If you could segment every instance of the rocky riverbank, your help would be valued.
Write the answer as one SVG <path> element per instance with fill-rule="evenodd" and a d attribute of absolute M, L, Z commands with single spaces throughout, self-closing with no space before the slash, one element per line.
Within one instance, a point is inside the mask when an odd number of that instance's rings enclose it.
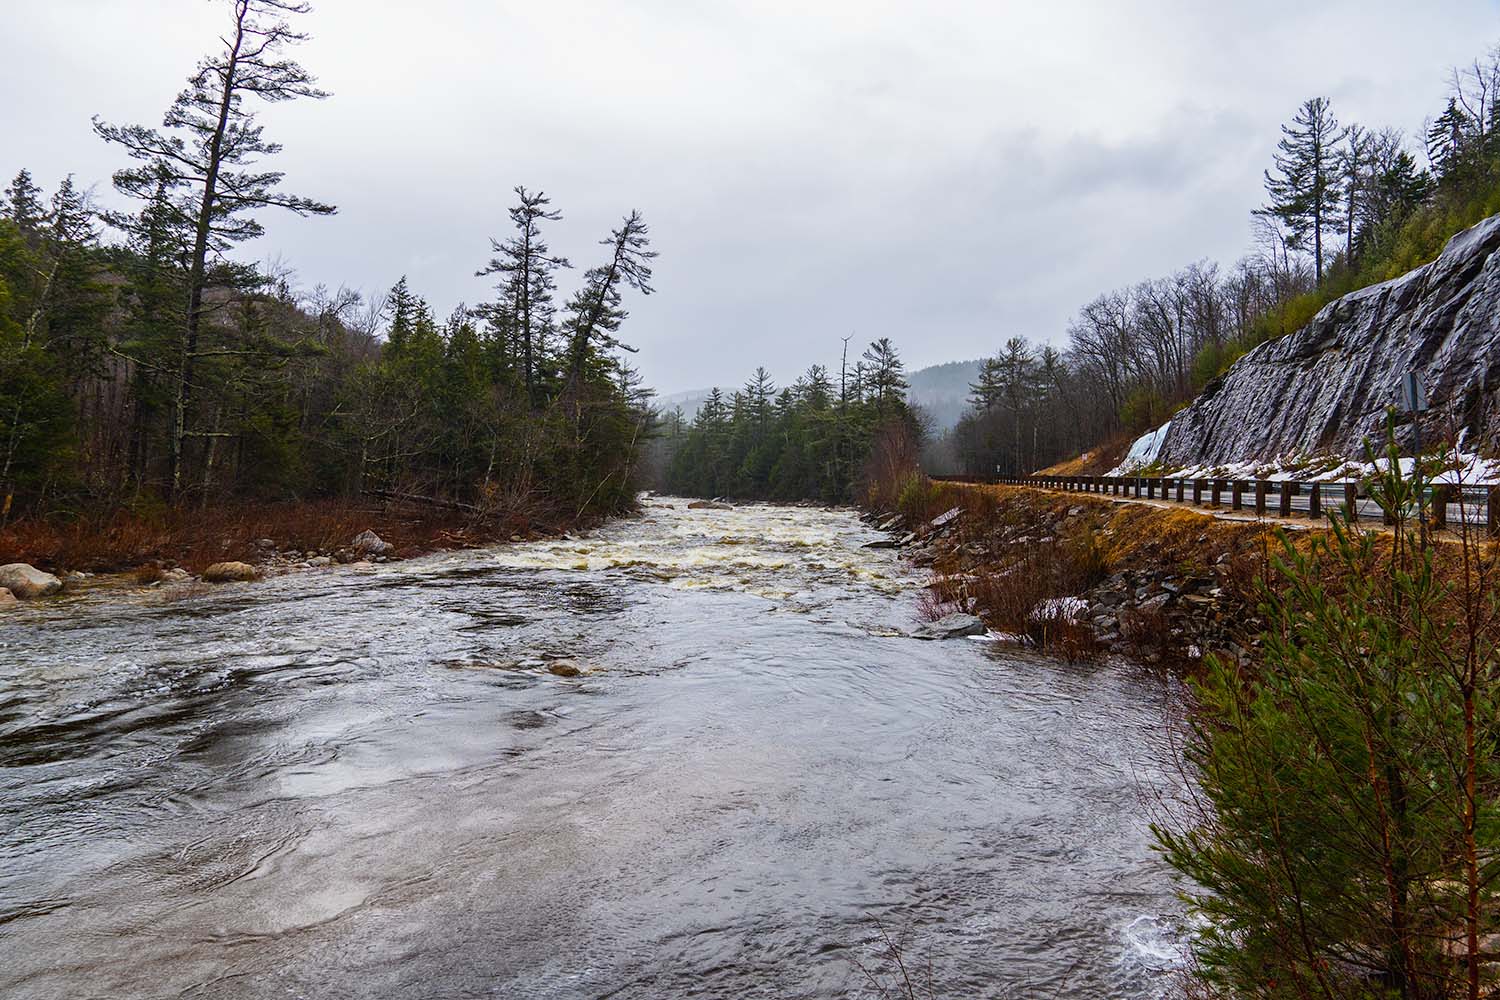
<path fill-rule="evenodd" d="M 154 587 L 178 594 L 196 586 L 241 582 L 344 564 L 358 566 L 414 557 L 425 553 L 558 536 L 593 525 L 573 518 L 511 515 L 487 518 L 407 504 L 289 503 L 195 511 L 169 510 L 148 516 L 122 512 L 101 520 L 80 520 L 68 523 L 19 522 L 0 530 L 0 608 L 99 587 Z"/>
<path fill-rule="evenodd" d="M 868 520 L 891 535 L 878 545 L 897 547 L 917 565 L 931 569 L 925 610 L 934 619 L 953 613 L 974 613 L 998 633 L 1079 659 L 1115 654 L 1150 663 L 1191 670 L 1209 652 L 1249 658 L 1258 632 L 1256 579 L 1266 573 L 1277 544 L 1272 527 L 1254 522 L 1224 521 L 1196 511 L 1150 507 L 1021 487 L 940 484 L 919 516 L 890 512 L 866 514 Z"/>

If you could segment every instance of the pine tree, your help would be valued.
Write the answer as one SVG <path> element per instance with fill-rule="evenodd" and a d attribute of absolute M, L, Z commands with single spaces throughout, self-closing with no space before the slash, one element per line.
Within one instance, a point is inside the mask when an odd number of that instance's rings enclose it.
<path fill-rule="evenodd" d="M 597 339 L 603 347 L 634 350 L 614 339 L 613 334 L 628 315 L 621 307 L 622 286 L 632 288 L 644 295 L 653 294 L 651 261 L 658 253 L 649 249 L 648 228 L 638 211 L 632 211 L 601 245 L 612 247 L 610 263 L 590 269 L 585 275 L 585 283 L 569 305 L 570 318 L 567 327 L 570 340 L 568 378 L 574 384 L 581 378 L 591 345 Z"/>
<path fill-rule="evenodd" d="M 872 342 L 862 356 L 867 366 L 862 374 L 868 379 L 861 379 L 869 392 L 873 394 L 877 407 L 884 411 L 904 403 L 905 395 L 909 385 L 904 375 L 904 366 L 896 349 L 889 338 L 883 337 Z"/>
<path fill-rule="evenodd" d="M 1282 126 L 1283 137 L 1279 142 L 1274 159 L 1276 174 L 1266 171 L 1265 185 L 1271 201 L 1259 214 L 1276 218 L 1288 230 L 1293 247 L 1306 250 L 1310 238 L 1317 284 L 1322 285 L 1324 273 L 1323 235 L 1334 217 L 1338 199 L 1336 148 L 1348 134 L 1333 117 L 1328 99 L 1319 97 L 1305 101 L 1290 124 Z"/>
<path fill-rule="evenodd" d="M 42 201 L 42 191 L 33 181 L 29 171 L 22 168 L 4 192 L 3 214 L 14 222 L 23 235 L 34 236 L 48 219 Z"/>
<path fill-rule="evenodd" d="M 499 275 L 498 300 L 488 306 L 489 312 L 511 317 L 519 341 L 523 380 L 531 405 L 536 406 L 539 400 L 537 389 L 540 357 L 545 340 L 552 327 L 554 313 L 553 298 L 556 287 L 556 272 L 571 266 L 566 258 L 553 255 L 541 234 L 542 223 L 561 220 L 561 212 L 547 210 L 551 200 L 541 191 L 530 192 L 522 185 L 513 189 L 520 202 L 508 212 L 518 234 L 504 241 L 490 240 L 494 256 L 475 276 Z M 607 299 L 600 299 L 601 311 L 608 306 Z"/>
<path fill-rule="evenodd" d="M 1456 98 L 1450 97 L 1443 113 L 1433 120 L 1428 129 L 1426 147 L 1429 160 L 1433 171 L 1440 180 L 1450 179 L 1458 173 L 1465 145 L 1465 137 L 1469 127 L 1469 119 L 1458 106 Z"/>
<path fill-rule="evenodd" d="M 286 18 L 309 12 L 309 4 L 284 0 L 229 0 L 232 24 L 220 53 L 204 58 L 163 117 L 163 132 L 140 125 L 115 126 L 94 119 L 95 132 L 107 142 L 119 145 L 144 165 L 116 172 L 113 183 L 122 194 L 145 201 L 161 200 L 164 189 L 176 209 L 177 222 L 191 234 L 184 327 L 173 365 L 173 416 L 170 487 L 174 497 L 183 489 L 184 445 L 194 432 L 190 418 L 195 366 L 199 359 L 210 264 L 236 244 L 263 234 L 263 227 L 249 213 L 274 206 L 301 215 L 331 215 L 334 206 L 278 191 L 282 174 L 264 169 L 259 163 L 280 151 L 280 145 L 267 140 L 246 100 L 253 97 L 267 103 L 327 97 L 309 72 L 280 54 L 286 47 L 304 41 L 307 35 L 294 31 Z M 130 220 L 110 216 L 128 226 Z"/>

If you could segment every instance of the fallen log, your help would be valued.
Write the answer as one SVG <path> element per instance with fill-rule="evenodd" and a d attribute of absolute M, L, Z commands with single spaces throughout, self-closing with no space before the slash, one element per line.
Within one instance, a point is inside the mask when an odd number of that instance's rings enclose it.
<path fill-rule="evenodd" d="M 391 501 L 422 504 L 473 513 L 479 513 L 479 508 L 475 505 L 447 499 L 387 490 L 364 490 L 365 495 L 371 496 Z"/>

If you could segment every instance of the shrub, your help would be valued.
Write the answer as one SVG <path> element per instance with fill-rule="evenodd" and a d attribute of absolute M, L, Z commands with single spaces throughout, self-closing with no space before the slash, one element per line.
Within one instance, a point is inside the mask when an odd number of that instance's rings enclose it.
<path fill-rule="evenodd" d="M 935 494 L 930 479 L 921 471 L 911 471 L 901 482 L 898 492 L 896 507 L 908 520 L 914 522 L 925 519 L 933 503 Z"/>
<path fill-rule="evenodd" d="M 1275 570 L 1280 586 L 1263 588 L 1264 652 L 1253 667 L 1211 657 L 1182 750 L 1182 766 L 1197 788 L 1184 813 L 1153 825 L 1166 862 L 1198 884 L 1185 895 L 1201 925 L 1193 940 L 1195 993 L 1272 998 L 1477 998 L 1495 986 L 1496 882 L 1500 864 L 1500 606 L 1495 589 L 1496 554 L 1468 541 L 1442 553 L 1428 540 L 1421 516 L 1424 474 L 1404 478 L 1394 461 L 1371 490 L 1396 523 L 1390 539 L 1335 520 L 1331 533 L 1299 548 L 1284 534 Z"/>

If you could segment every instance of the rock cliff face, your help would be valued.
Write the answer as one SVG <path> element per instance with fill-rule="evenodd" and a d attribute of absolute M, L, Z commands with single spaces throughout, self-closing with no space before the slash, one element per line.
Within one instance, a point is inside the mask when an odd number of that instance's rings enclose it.
<path fill-rule="evenodd" d="M 1256 348 L 1206 388 L 1194 402 L 1172 420 L 1158 457 L 1170 465 L 1209 465 L 1301 454 L 1330 454 L 1362 458 L 1364 439 L 1382 441 L 1386 408 L 1397 402 L 1402 377 L 1414 371 L 1426 389 L 1430 410 L 1420 419 L 1423 443 L 1449 439 L 1466 429 L 1465 451 L 1494 450 L 1500 428 L 1500 253 L 1500 216 L 1495 216 L 1454 237 L 1437 260 L 1394 280 L 1355 292 L 1329 304 L 1302 330 Z M 1397 431 L 1404 444 L 1410 444 L 1410 424 Z"/>

